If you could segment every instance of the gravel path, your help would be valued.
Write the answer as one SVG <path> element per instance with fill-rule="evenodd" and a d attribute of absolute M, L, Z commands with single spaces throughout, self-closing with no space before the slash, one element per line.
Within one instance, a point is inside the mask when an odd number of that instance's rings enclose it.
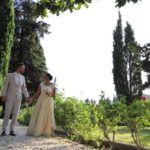
<path fill-rule="evenodd" d="M 84 146 L 84 145 L 79 144 L 68 140 L 69 139 L 62 138 L 57 136 L 53 138 L 47 138 L 41 137 L 37 138 L 29 136 L 26 135 L 26 128 L 28 128 L 23 126 L 17 125 L 16 130 L 17 136 L 13 137 L 12 136 L 8 136 L 2 137 L 0 135 L 0 150 L 94 150 L 93 148 Z M 2 121 L 0 119 L 0 131 L 1 129 L 1 123 Z"/>

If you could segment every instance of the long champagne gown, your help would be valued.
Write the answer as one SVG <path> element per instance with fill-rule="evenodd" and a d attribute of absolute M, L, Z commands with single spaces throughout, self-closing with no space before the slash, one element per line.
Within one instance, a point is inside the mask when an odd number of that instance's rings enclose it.
<path fill-rule="evenodd" d="M 36 137 L 41 136 L 53 136 L 54 132 L 54 131 L 56 128 L 55 124 L 54 111 L 54 107 L 53 98 L 47 95 L 46 92 L 52 92 L 54 85 L 52 84 L 49 86 L 48 86 L 43 83 L 40 84 L 41 89 L 41 93 L 39 97 L 38 98 L 37 103 L 35 105 L 31 118 L 28 129 L 27 130 L 27 135 L 31 135 Z"/>

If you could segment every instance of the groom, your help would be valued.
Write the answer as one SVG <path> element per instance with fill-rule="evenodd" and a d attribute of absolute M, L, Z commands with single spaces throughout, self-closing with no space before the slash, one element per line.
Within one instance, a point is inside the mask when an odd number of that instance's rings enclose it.
<path fill-rule="evenodd" d="M 19 63 L 17 66 L 16 71 L 13 73 L 9 73 L 7 77 L 5 82 L 4 87 L 2 94 L 2 100 L 5 101 L 5 113 L 2 126 L 2 131 L 1 136 L 6 136 L 6 131 L 9 121 L 10 116 L 12 113 L 12 118 L 10 126 L 10 133 L 8 133 L 12 136 L 15 136 L 14 128 L 16 124 L 17 120 L 17 115 L 20 109 L 22 99 L 22 95 L 23 93 L 27 101 L 29 101 L 30 100 L 29 95 L 27 90 L 24 76 L 22 74 L 24 73 L 25 69 L 25 65 L 23 63 Z"/>

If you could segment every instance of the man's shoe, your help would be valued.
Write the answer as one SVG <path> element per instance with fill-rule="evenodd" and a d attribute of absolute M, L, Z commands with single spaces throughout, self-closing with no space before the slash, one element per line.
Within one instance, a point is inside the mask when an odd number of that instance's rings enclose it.
<path fill-rule="evenodd" d="M 1 134 L 1 136 L 6 136 L 6 132 L 4 130 Z"/>
<path fill-rule="evenodd" d="M 14 131 L 10 131 L 10 134 L 8 135 L 15 136 L 16 136 L 16 133 Z"/>

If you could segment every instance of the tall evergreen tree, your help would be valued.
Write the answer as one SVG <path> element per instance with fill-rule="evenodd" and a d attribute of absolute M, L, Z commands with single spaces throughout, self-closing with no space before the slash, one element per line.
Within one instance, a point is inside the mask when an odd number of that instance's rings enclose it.
<path fill-rule="evenodd" d="M 1 0 L 0 3 L 0 92 L 2 87 L 4 79 L 8 70 L 9 60 L 11 50 L 13 42 L 14 31 L 15 27 L 14 22 L 14 1 L 12 0 Z"/>
<path fill-rule="evenodd" d="M 46 67 L 45 57 L 44 54 L 43 49 L 40 43 L 40 37 L 43 37 L 44 33 L 49 33 L 48 30 L 49 25 L 41 21 L 37 21 L 38 16 L 37 16 L 35 11 L 36 5 L 36 3 L 31 0 L 26 0 L 28 1 L 24 1 L 16 3 L 15 4 L 15 12 L 16 14 L 15 23 L 16 21 L 15 38 L 14 43 L 11 54 L 10 65 L 9 70 L 10 72 L 14 71 L 15 67 L 14 67 L 17 62 L 21 61 L 25 62 L 26 66 L 26 75 L 28 90 L 33 91 L 40 80 L 40 78 L 43 72 L 47 70 Z"/>
<path fill-rule="evenodd" d="M 130 24 L 128 22 L 125 29 L 125 44 L 124 48 L 126 60 L 128 75 L 128 80 L 129 92 L 128 103 L 132 103 L 134 99 L 140 99 L 140 98 L 142 95 L 142 85 L 141 72 L 141 68 L 140 61 L 141 61 L 140 57 L 140 53 L 141 49 L 137 44 L 134 37 L 134 32 Z"/>
<path fill-rule="evenodd" d="M 125 36 L 123 41 L 122 25 L 121 22 L 121 16 L 119 12 L 119 18 L 117 22 L 117 26 L 115 31 L 114 32 L 113 36 L 114 40 L 113 45 L 114 48 L 113 53 L 113 70 L 114 82 L 117 95 L 118 98 L 124 96 L 126 97 L 126 103 L 128 104 L 132 103 L 135 99 L 140 99 L 142 95 L 142 88 L 141 69 L 141 50 L 140 46 L 138 46 L 137 42 L 136 42 L 134 37 L 134 33 L 130 24 L 128 22 L 124 32 L 125 30 Z"/>
<path fill-rule="evenodd" d="M 142 71 L 144 71 L 145 72 L 147 77 L 147 81 L 143 84 L 142 88 L 145 89 L 149 88 L 150 86 L 150 43 L 145 44 L 142 48 L 141 46 L 141 55 L 142 59 L 140 65 L 141 63 Z"/>
<path fill-rule="evenodd" d="M 124 55 L 124 50 L 123 37 L 122 24 L 121 15 L 119 11 L 119 19 L 118 19 L 116 28 L 113 34 L 113 40 L 114 38 L 113 47 L 113 74 L 115 87 L 118 98 L 122 97 L 123 96 L 129 97 L 128 96 L 128 88 L 127 75 L 126 66 L 127 68 Z"/>

